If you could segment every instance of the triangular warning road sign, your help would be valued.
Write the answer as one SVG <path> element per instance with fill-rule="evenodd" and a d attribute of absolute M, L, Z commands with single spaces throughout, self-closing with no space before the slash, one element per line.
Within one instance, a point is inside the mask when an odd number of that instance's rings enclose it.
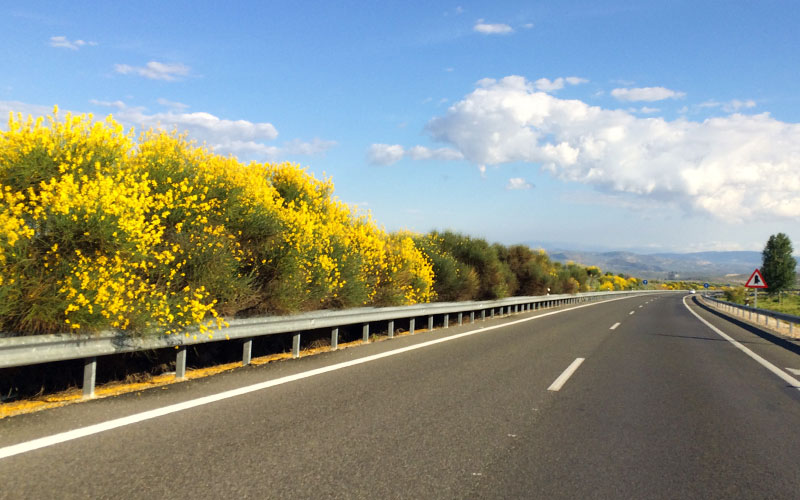
<path fill-rule="evenodd" d="M 744 286 L 750 288 L 769 288 L 765 281 L 758 268 L 752 274 Z"/>

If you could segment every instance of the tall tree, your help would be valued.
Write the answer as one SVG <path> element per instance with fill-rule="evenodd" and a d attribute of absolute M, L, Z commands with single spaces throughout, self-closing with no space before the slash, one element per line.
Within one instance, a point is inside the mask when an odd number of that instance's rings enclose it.
<path fill-rule="evenodd" d="M 762 253 L 762 264 L 761 271 L 764 279 L 768 286 L 767 291 L 771 296 L 785 290 L 793 288 L 795 285 L 797 261 L 792 255 L 793 250 L 791 242 L 787 235 L 783 233 L 779 233 L 770 237 Z"/>

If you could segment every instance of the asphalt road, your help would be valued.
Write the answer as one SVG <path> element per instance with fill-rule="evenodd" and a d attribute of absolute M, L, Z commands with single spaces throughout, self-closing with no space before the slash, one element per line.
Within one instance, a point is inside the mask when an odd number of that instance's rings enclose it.
<path fill-rule="evenodd" d="M 799 498 L 800 489 L 800 392 L 693 316 L 679 295 L 625 299 L 547 313 L 529 313 L 411 336 L 297 360 L 260 366 L 153 390 L 0 420 L 0 457 L 14 445 L 167 407 L 163 414 L 85 436 L 0 458 L 0 498 L 697 498 Z M 702 317 L 792 378 L 800 378 L 786 369 L 800 369 L 800 346 L 793 342 L 775 342 L 763 333 L 704 309 L 690 295 L 685 302 Z M 552 385 L 579 358 L 584 360 L 556 392 Z M 238 395 L 224 392 L 245 387 Z"/>

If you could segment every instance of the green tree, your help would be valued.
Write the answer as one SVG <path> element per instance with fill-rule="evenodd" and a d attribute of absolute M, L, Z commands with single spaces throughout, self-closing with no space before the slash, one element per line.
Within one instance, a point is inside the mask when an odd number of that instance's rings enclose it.
<path fill-rule="evenodd" d="M 791 242 L 787 235 L 783 233 L 779 233 L 770 237 L 762 253 L 762 262 L 761 273 L 768 286 L 767 292 L 771 295 L 793 288 L 795 284 L 797 260 L 792 256 L 793 249 Z"/>

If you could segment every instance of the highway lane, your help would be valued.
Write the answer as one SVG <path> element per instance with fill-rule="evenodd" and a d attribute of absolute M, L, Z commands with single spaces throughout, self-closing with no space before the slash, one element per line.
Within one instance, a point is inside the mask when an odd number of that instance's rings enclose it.
<path fill-rule="evenodd" d="M 794 498 L 800 489 L 800 476 L 791 469 L 800 457 L 800 394 L 693 317 L 678 296 L 632 298 L 580 308 L 524 322 L 532 313 L 485 323 L 508 326 L 333 371 L 0 460 L 0 498 L 154 497 L 363 498 L 723 498 Z M 476 329 L 464 326 L 284 363 L 251 368 L 170 388 L 105 400 L 0 421 L 0 447 L 182 401 L 443 338 Z M 699 308 L 699 313 L 762 355 L 786 366 L 796 363 L 800 356 Z M 585 359 L 558 391 L 547 389 L 578 358 Z"/>

